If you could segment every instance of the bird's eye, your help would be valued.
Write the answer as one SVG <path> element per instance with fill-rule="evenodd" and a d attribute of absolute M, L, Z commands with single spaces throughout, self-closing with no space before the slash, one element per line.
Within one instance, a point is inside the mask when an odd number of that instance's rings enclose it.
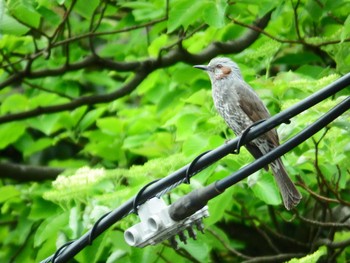
<path fill-rule="evenodd" d="M 220 69 L 220 68 L 224 67 L 220 64 L 219 63 L 216 67 Z"/>

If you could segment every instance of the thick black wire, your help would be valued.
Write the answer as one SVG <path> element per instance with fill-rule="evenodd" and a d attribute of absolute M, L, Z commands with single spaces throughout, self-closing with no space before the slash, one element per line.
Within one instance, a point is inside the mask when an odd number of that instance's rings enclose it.
<path fill-rule="evenodd" d="M 288 122 L 293 117 L 308 109 L 327 98 L 333 95 L 339 91 L 350 85 L 350 73 L 349 73 L 329 85 L 289 108 L 275 115 L 253 128 L 246 136 L 246 142 L 250 141 L 282 123 Z M 201 157 L 194 165 L 192 175 L 208 166 L 229 154 L 232 153 L 232 149 L 236 148 L 239 140 L 239 138 L 235 138 L 227 143 L 209 152 Z M 186 165 L 154 184 L 148 187 L 140 197 L 140 202 L 143 202 L 172 185 L 184 179 L 189 165 Z M 131 198 L 119 207 L 114 210 L 100 222 L 99 226 L 95 229 L 96 235 L 99 235 L 130 212 L 133 208 L 134 198 Z M 89 237 L 89 231 L 65 249 L 57 258 L 55 263 L 59 263 L 66 262 L 77 254 L 81 250 L 88 245 Z M 49 257 L 40 263 L 47 263 L 52 256 Z"/>

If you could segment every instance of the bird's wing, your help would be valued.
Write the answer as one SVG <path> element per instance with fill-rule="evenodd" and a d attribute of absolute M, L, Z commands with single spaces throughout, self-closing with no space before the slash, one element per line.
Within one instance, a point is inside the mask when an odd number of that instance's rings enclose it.
<path fill-rule="evenodd" d="M 265 106 L 261 100 L 251 87 L 243 82 L 236 86 L 236 90 L 238 94 L 240 108 L 245 112 L 250 119 L 254 122 L 258 121 L 262 119 L 266 119 L 270 117 L 269 111 Z M 275 129 L 268 131 L 265 135 L 261 136 L 264 137 L 271 143 L 275 146 L 279 146 L 279 141 L 277 133 Z"/>

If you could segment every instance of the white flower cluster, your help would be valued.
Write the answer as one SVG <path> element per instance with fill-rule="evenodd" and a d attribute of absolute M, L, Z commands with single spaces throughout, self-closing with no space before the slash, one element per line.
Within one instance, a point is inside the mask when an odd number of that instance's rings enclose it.
<path fill-rule="evenodd" d="M 64 175 L 62 175 L 58 176 L 56 180 L 52 183 L 54 188 L 59 189 L 65 189 L 69 187 L 78 186 L 84 186 L 88 185 L 93 184 L 102 179 L 105 174 L 105 169 L 102 168 L 92 169 L 88 167 L 83 167 L 74 172 L 76 173 L 70 176 Z"/>

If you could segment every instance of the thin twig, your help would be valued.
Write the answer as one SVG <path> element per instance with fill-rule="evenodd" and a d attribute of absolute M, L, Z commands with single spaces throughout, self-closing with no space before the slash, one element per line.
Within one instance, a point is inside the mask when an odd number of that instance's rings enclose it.
<path fill-rule="evenodd" d="M 209 228 L 208 227 L 207 232 L 211 233 L 214 237 L 220 241 L 220 242 L 228 251 L 237 256 L 244 259 L 251 259 L 252 257 L 246 255 L 233 248 L 228 244 L 227 243 L 221 236 L 214 231 Z"/>
<path fill-rule="evenodd" d="M 260 33 L 270 38 L 271 39 L 276 41 L 280 43 L 299 44 L 306 45 L 312 47 L 318 47 L 345 42 L 350 42 L 350 38 L 347 38 L 343 40 L 330 40 L 315 44 L 313 43 L 309 43 L 304 40 L 298 40 L 284 39 L 274 36 L 257 26 L 253 25 L 249 25 L 239 21 L 240 20 L 235 19 L 231 17 L 228 17 L 232 22 L 243 27 L 248 28 L 255 31 Z"/>
<path fill-rule="evenodd" d="M 251 223 L 254 227 L 257 232 L 261 235 L 263 239 L 265 239 L 267 243 L 273 251 L 277 253 L 278 255 L 281 251 L 278 248 L 273 242 L 272 240 L 267 233 L 260 228 L 255 224 L 254 220 L 251 220 Z M 248 215 L 248 216 L 250 215 L 246 208 L 244 207 L 242 207 L 244 213 Z"/>
<path fill-rule="evenodd" d="M 350 244 L 350 239 L 346 239 L 346 240 L 335 242 L 329 239 L 321 239 L 317 241 L 317 245 L 320 246 L 324 245 L 330 248 L 331 248 L 335 249 L 348 247 Z"/>
<path fill-rule="evenodd" d="M 93 33 L 94 32 L 97 30 L 100 25 L 100 24 L 102 21 L 105 11 L 106 10 L 108 5 L 103 1 L 100 2 L 100 3 L 95 9 L 92 15 L 89 27 L 89 32 Z M 94 47 L 93 40 L 93 36 L 88 37 L 89 41 L 90 51 L 91 51 L 93 55 L 97 55 Z M 97 22 L 95 26 L 94 25 L 95 16 L 97 15 L 99 9 L 101 8 L 102 4 L 104 4 L 104 5 L 101 12 Z"/>
<path fill-rule="evenodd" d="M 201 25 L 189 33 L 179 37 L 180 38 L 173 43 L 166 46 L 162 47 L 159 52 L 159 56 L 160 58 L 163 51 L 168 51 L 174 47 L 179 45 L 179 44 L 185 40 L 190 38 L 191 37 L 197 32 L 203 29 L 208 26 L 205 24 L 203 24 Z"/>
<path fill-rule="evenodd" d="M 331 228 L 350 228 L 350 224 L 346 223 L 327 222 L 323 222 L 310 219 L 306 218 L 302 216 L 298 213 L 296 213 L 297 217 L 304 222 L 311 225 L 320 227 Z"/>
<path fill-rule="evenodd" d="M 341 25 L 345 24 L 343 23 L 345 22 L 341 20 L 341 19 L 334 15 L 333 14 L 330 10 L 328 13 L 327 11 L 327 15 L 331 18 L 336 22 Z M 324 8 L 324 4 L 319 0 L 314 0 L 322 9 Z"/>
<path fill-rule="evenodd" d="M 50 43 L 52 42 L 53 43 L 57 37 L 60 31 L 62 31 L 67 20 L 75 5 L 77 1 L 78 0 L 72 0 L 72 2 L 68 10 L 65 12 L 61 22 L 60 23 L 55 30 L 53 34 L 49 37 L 50 41 Z"/>
<path fill-rule="evenodd" d="M 277 238 L 284 241 L 288 242 L 293 245 L 301 246 L 302 247 L 307 248 L 309 247 L 308 244 L 304 243 L 285 235 L 281 234 L 281 232 L 280 231 L 276 231 L 274 230 L 256 216 L 248 215 L 243 216 L 243 215 L 238 214 L 234 213 L 231 211 L 226 211 L 226 213 L 239 219 L 242 220 L 246 221 L 247 220 L 256 220 L 259 224 L 262 227 L 271 234 L 275 236 Z"/>
<path fill-rule="evenodd" d="M 307 185 L 300 181 L 298 182 L 295 183 L 295 184 L 301 187 L 305 190 L 312 196 L 319 201 L 326 203 L 335 203 L 339 204 L 340 202 L 339 200 L 326 197 L 316 193 L 306 186 Z"/>
<path fill-rule="evenodd" d="M 302 38 L 300 33 L 299 22 L 298 14 L 297 10 L 299 6 L 300 2 L 300 0 L 297 0 L 297 1 L 296 5 L 293 4 L 293 0 L 291 0 L 291 3 L 293 8 L 294 22 L 296 31 L 298 38 L 301 42 L 304 42 Z"/>
<path fill-rule="evenodd" d="M 67 99 L 71 100 L 75 99 L 75 98 L 63 93 L 56 91 L 50 90 L 46 88 L 40 86 L 36 84 L 30 82 L 26 80 L 23 80 L 23 83 L 27 84 L 29 86 L 34 89 L 36 89 L 49 93 L 55 94 L 61 97 L 67 98 Z"/>
<path fill-rule="evenodd" d="M 284 262 L 289 259 L 293 258 L 297 258 L 305 256 L 305 254 L 303 253 L 288 253 L 286 254 L 282 254 L 267 256 L 256 257 L 249 260 L 243 261 L 241 262 L 244 263 L 255 263 L 272 262 Z"/>

